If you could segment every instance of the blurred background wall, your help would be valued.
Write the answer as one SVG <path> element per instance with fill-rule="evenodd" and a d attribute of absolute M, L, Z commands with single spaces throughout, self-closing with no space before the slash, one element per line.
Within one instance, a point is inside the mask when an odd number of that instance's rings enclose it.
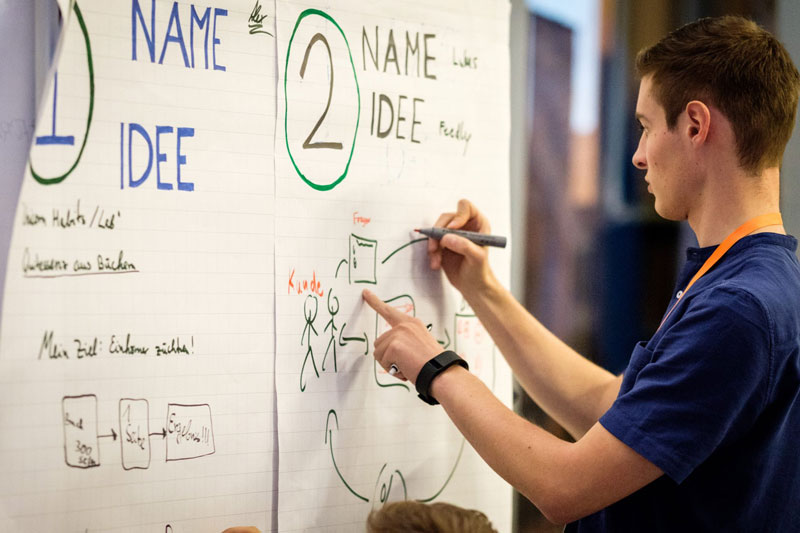
<path fill-rule="evenodd" d="M 800 2 L 791 0 L 512 0 L 511 36 L 512 176 L 512 292 L 532 313 L 579 352 L 612 371 L 621 372 L 627 364 L 633 345 L 655 332 L 670 296 L 686 247 L 696 244 L 687 224 L 664 221 L 656 215 L 641 172 L 630 163 L 640 135 L 633 116 L 639 85 L 632 67 L 636 53 L 675 28 L 700 17 L 733 14 L 748 16 L 778 36 L 788 48 L 797 65 L 800 61 Z M 782 166 L 782 209 L 788 232 L 800 235 L 800 143 L 796 127 Z M 515 510 L 517 532 L 561 531 L 545 521 L 529 502 L 517 494 Z M 568 435 L 551 420 L 517 387 L 516 408 L 527 418 L 567 439 Z"/>

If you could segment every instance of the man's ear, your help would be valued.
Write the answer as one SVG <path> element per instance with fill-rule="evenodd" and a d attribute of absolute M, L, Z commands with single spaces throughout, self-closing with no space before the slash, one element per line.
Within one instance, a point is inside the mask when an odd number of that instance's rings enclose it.
<path fill-rule="evenodd" d="M 704 144 L 709 134 L 711 118 L 711 113 L 707 105 L 697 100 L 693 100 L 687 103 L 685 110 L 688 122 L 686 129 L 690 142 L 697 145 Z"/>

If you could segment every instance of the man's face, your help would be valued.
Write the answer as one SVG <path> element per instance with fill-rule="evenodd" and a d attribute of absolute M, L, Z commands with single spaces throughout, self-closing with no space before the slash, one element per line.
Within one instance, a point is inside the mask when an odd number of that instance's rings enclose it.
<path fill-rule="evenodd" d="M 681 116 L 674 130 L 668 130 L 664 108 L 658 102 L 654 95 L 651 76 L 646 76 L 641 80 L 636 109 L 636 117 L 642 129 L 639 145 L 631 160 L 635 167 L 646 170 L 645 180 L 648 184 L 648 191 L 655 196 L 655 210 L 662 217 L 671 220 L 685 220 L 692 198 L 688 173 L 689 167 L 687 144 L 681 137 Z"/>

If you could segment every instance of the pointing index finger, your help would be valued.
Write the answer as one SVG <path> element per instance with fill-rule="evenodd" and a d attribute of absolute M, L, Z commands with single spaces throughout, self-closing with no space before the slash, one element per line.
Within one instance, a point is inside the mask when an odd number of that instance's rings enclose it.
<path fill-rule="evenodd" d="M 393 327 L 402 321 L 407 316 L 399 310 L 384 302 L 380 298 L 370 291 L 365 288 L 362 292 L 362 296 L 365 302 L 380 315 Z"/>

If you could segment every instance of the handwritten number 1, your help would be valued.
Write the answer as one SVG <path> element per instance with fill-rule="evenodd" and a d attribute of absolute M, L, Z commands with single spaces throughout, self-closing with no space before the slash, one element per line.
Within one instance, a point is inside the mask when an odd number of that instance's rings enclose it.
<path fill-rule="evenodd" d="M 316 33 L 312 38 L 307 46 L 302 64 L 300 70 L 300 77 L 303 78 L 309 57 L 310 51 L 316 42 L 321 41 L 325 46 L 329 57 L 330 71 L 330 81 L 328 99 L 325 109 L 303 144 L 303 149 L 326 148 L 340 150 L 344 148 L 341 142 L 312 142 L 312 139 L 324 120 L 330 107 L 334 83 L 334 75 L 331 50 L 326 38 L 320 33 Z"/>

